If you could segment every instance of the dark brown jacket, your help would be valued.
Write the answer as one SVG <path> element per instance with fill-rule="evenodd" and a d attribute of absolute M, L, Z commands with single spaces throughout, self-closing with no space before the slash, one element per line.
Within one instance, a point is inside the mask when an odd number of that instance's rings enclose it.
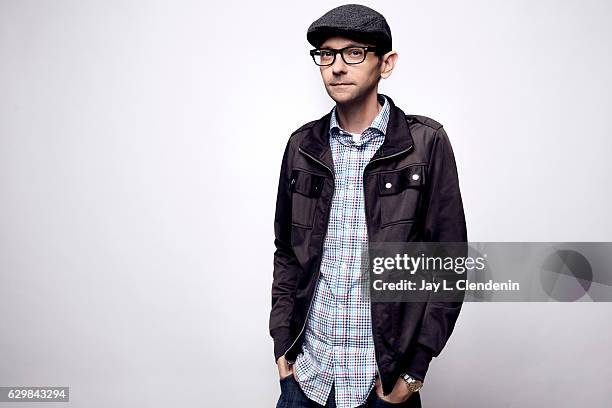
<path fill-rule="evenodd" d="M 391 106 L 390 115 L 384 142 L 365 167 L 363 177 L 364 203 L 369 242 L 467 242 L 466 226 L 454 155 L 447 135 L 441 124 L 425 116 L 407 115 L 385 94 Z M 282 161 L 274 221 L 275 245 L 272 291 L 272 307 L 269 323 L 270 334 L 273 338 L 275 361 L 283 354 L 292 363 L 300 352 L 306 320 L 318 278 L 334 189 L 334 167 L 329 141 L 330 113 L 299 128 L 289 138 Z M 441 352 L 453 330 L 463 302 L 443 303 L 429 302 L 371 302 L 371 310 L 376 358 L 385 395 L 391 392 L 399 375 L 405 372 L 423 380 L 431 360 Z M 411 176 L 415 173 L 421 175 L 416 180 Z"/>

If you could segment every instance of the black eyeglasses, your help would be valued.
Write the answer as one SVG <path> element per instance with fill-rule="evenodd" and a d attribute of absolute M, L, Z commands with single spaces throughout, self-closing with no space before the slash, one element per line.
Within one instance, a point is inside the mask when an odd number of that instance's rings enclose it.
<path fill-rule="evenodd" d="M 364 47 L 351 46 L 340 49 L 333 49 L 327 48 L 310 50 L 310 54 L 317 66 L 327 66 L 332 65 L 335 61 L 337 53 L 340 53 L 343 60 L 346 64 L 352 65 L 362 63 L 366 58 L 368 52 L 375 52 L 378 47 Z"/>

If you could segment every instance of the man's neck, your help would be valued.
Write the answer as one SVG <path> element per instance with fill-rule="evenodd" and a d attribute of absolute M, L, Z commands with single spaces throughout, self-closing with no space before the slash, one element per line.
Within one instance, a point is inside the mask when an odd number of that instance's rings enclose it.
<path fill-rule="evenodd" d="M 367 96 L 365 100 L 360 100 L 350 104 L 336 104 L 336 116 L 340 127 L 348 132 L 361 134 L 372 122 L 382 108 L 377 99 L 377 92 L 375 91 Z"/>

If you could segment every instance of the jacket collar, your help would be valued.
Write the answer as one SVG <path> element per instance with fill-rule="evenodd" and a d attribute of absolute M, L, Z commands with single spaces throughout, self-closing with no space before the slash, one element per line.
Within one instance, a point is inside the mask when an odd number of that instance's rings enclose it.
<path fill-rule="evenodd" d="M 385 96 L 390 106 L 390 112 L 384 142 L 372 157 L 371 161 L 398 153 L 409 148 L 413 145 L 413 140 L 411 136 L 404 112 L 394 104 L 393 100 L 388 95 L 380 94 Z M 330 135 L 329 133 L 331 117 L 333 109 L 315 122 L 307 131 L 299 147 L 309 155 L 324 163 L 330 170 L 334 168 L 332 155 L 329 140 Z"/>

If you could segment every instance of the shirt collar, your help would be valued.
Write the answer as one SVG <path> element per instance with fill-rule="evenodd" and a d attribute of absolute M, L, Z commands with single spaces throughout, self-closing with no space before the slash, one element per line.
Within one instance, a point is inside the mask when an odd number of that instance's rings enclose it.
<path fill-rule="evenodd" d="M 379 93 L 377 96 L 378 101 L 383 105 L 380 111 L 369 126 L 362 134 L 366 134 L 367 130 L 373 130 L 385 135 L 390 112 L 390 107 L 386 97 Z M 334 106 L 332 110 L 329 130 L 331 135 L 335 137 L 344 134 L 351 137 L 350 133 L 341 128 L 338 123 L 336 117 L 336 106 Z"/>

